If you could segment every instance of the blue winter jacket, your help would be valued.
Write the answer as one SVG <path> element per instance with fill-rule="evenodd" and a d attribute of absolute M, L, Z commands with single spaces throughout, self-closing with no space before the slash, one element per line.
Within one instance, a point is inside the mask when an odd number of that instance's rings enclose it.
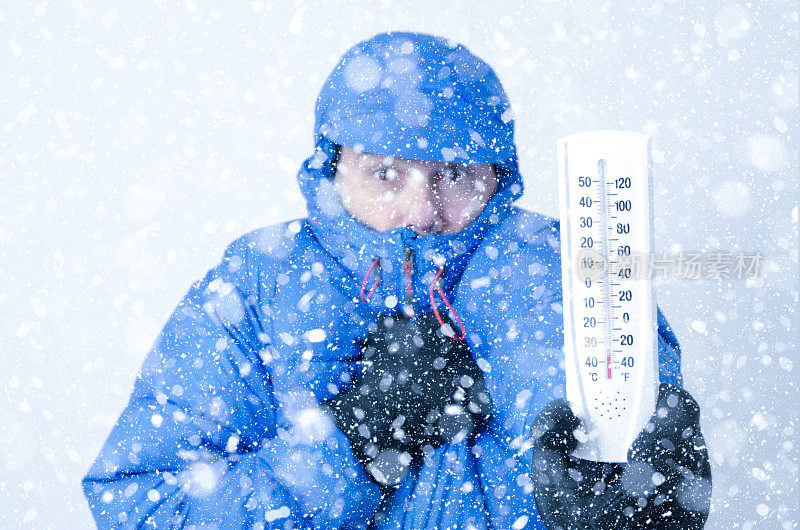
<path fill-rule="evenodd" d="M 536 510 L 529 478 L 530 454 L 523 447 L 528 425 L 547 403 L 565 394 L 558 221 L 512 206 L 524 190 L 518 169 L 508 100 L 493 71 L 462 46 L 429 35 L 390 32 L 360 43 L 347 52 L 326 82 L 316 105 L 316 149 L 298 172 L 298 182 L 307 202 L 309 217 L 252 231 L 230 244 L 219 264 L 191 287 L 162 330 L 141 368 L 130 400 L 82 484 L 98 526 L 173 528 L 544 528 Z M 413 303 L 417 314 L 431 310 L 429 286 L 440 263 L 444 263 L 444 291 L 465 326 L 466 339 L 491 394 L 494 411 L 488 424 L 469 438 L 441 446 L 413 468 L 396 493 L 383 497 L 353 454 L 348 441 L 317 405 L 354 384 L 360 369 L 360 346 L 378 315 L 399 312 L 405 292 L 402 263 L 408 249 L 413 255 Z M 376 233 L 347 214 L 332 184 L 334 143 L 407 158 L 495 163 L 500 187 L 478 219 L 458 234 L 420 236 L 408 228 Z M 660 380 L 681 385 L 678 343 L 659 311 Z M 370 266 L 377 257 L 381 265 L 380 283 L 367 303 L 360 296 Z"/>

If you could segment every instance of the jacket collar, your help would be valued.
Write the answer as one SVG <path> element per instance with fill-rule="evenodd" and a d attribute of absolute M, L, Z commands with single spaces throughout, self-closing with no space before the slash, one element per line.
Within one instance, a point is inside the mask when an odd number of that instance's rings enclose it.
<path fill-rule="evenodd" d="M 296 177 L 307 204 L 311 230 L 321 245 L 349 274 L 341 279 L 340 289 L 355 302 L 368 304 L 375 312 L 396 312 L 402 303 L 406 287 L 403 271 L 404 257 L 409 248 L 413 254 L 412 286 L 415 312 L 430 311 L 429 287 L 440 265 L 444 265 L 442 284 L 446 292 L 450 292 L 460 277 L 472 253 L 486 234 L 510 214 L 512 203 L 522 195 L 523 188 L 516 157 L 497 165 L 499 186 L 480 216 L 461 232 L 450 234 L 417 235 L 410 227 L 379 232 L 366 226 L 351 216 L 345 209 L 333 184 L 334 169 L 331 163 L 335 146 L 325 138 L 319 140 L 315 153 L 304 162 Z M 375 258 L 380 260 L 381 280 L 369 302 L 363 302 L 360 296 L 362 285 Z M 367 279 L 367 293 L 372 284 L 374 270 Z"/>

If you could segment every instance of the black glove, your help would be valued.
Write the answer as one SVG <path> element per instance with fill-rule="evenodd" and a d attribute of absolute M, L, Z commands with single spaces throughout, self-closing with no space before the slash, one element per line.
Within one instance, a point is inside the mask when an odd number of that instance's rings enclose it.
<path fill-rule="evenodd" d="M 626 464 L 595 462 L 572 457 L 568 454 L 579 444 L 574 434 L 580 423 L 566 400 L 557 400 L 547 405 L 534 421 L 530 430 L 533 453 L 531 476 L 539 514 L 549 529 L 702 529 L 708 516 L 712 485 L 708 455 L 699 424 L 699 406 L 687 391 L 671 384 L 661 383 L 655 412 L 629 449 Z"/>
<path fill-rule="evenodd" d="M 359 381 L 346 391 L 322 403 L 334 422 L 350 440 L 353 451 L 374 481 L 383 487 L 399 485 L 413 460 L 457 437 L 470 436 L 477 422 L 485 420 L 491 409 L 491 401 L 486 391 L 482 373 L 475 363 L 465 342 L 452 339 L 443 334 L 433 313 L 425 313 L 412 320 L 404 316 L 382 317 L 371 330 L 363 349 L 363 368 Z"/>

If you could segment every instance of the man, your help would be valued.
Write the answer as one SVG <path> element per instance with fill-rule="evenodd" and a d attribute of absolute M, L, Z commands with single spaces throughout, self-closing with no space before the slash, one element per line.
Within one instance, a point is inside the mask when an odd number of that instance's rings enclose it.
<path fill-rule="evenodd" d="M 568 497 L 571 505 L 547 504 L 555 517 L 586 505 L 586 495 L 561 479 L 579 464 L 569 460 L 577 421 L 564 404 L 563 342 L 558 222 L 512 206 L 523 190 L 513 138 L 513 121 L 505 92 L 491 68 L 460 45 L 423 33 L 382 33 L 347 51 L 322 87 L 316 106 L 315 151 L 297 174 L 308 208 L 308 218 L 256 230 L 231 243 L 220 263 L 190 289 L 165 326 L 144 363 L 131 399 L 82 484 L 99 526 L 214 526 L 222 528 L 308 527 L 321 528 L 544 528 L 535 503 Z M 679 345 L 659 313 L 660 379 L 676 390 L 681 383 Z M 632 492 L 632 522 L 654 492 Z"/>

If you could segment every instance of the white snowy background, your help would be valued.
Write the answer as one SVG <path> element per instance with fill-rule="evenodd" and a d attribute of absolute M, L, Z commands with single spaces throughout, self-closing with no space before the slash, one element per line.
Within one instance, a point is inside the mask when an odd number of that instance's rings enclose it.
<path fill-rule="evenodd" d="M 620 128 L 654 135 L 656 251 L 761 252 L 760 280 L 669 279 L 658 284 L 658 301 L 682 344 L 685 385 L 698 399 L 713 465 L 714 493 L 709 528 L 798 528 L 798 360 L 797 351 L 798 242 L 797 205 L 798 12 L 793 1 L 739 3 L 670 1 L 455 2 L 435 7 L 426 1 L 236 2 L 27 2 L 16 0 L 0 4 L 0 527 L 85 528 L 93 524 L 79 483 L 128 399 L 137 370 L 162 325 L 188 287 L 219 259 L 226 244 L 245 231 L 305 214 L 294 173 L 312 148 L 313 104 L 322 82 L 347 47 L 382 30 L 422 30 L 459 40 L 494 67 L 514 104 L 518 147 L 527 190 L 522 206 L 557 216 L 555 141 L 562 135 L 597 128 Z"/>

